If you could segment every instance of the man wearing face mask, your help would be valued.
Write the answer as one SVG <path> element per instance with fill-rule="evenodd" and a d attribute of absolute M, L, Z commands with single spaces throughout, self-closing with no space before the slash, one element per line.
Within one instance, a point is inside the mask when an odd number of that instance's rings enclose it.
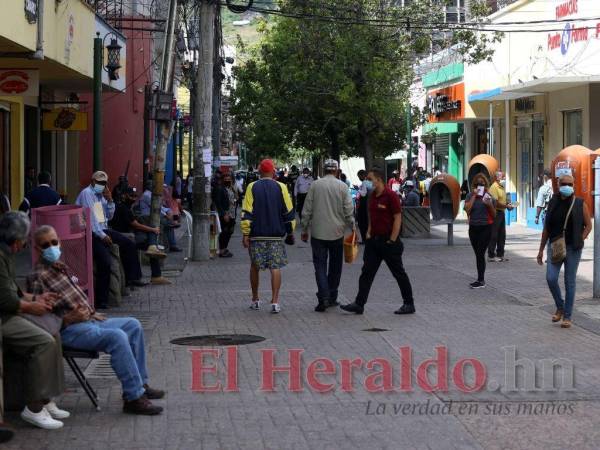
<path fill-rule="evenodd" d="M 41 257 L 33 272 L 27 279 L 28 290 L 35 295 L 45 291 L 61 295 L 54 304 L 51 312 L 62 319 L 61 337 L 64 345 L 81 350 L 107 352 L 111 357 L 111 366 L 121 382 L 123 391 L 123 411 L 130 414 L 147 415 L 160 414 L 164 408 L 152 404 L 150 400 L 160 399 L 164 397 L 164 391 L 151 388 L 148 384 L 148 378 L 145 360 L 145 347 L 143 330 L 139 321 L 132 317 L 107 318 L 97 312 L 89 305 L 87 296 L 79 285 L 77 279 L 67 265 L 59 260 L 61 255 L 60 241 L 53 227 L 46 225 L 38 228 L 35 232 L 33 238 L 36 248 L 40 252 Z"/>
<path fill-rule="evenodd" d="M 147 284 L 141 281 L 142 274 L 136 246 L 134 242 L 116 231 L 108 229 L 108 222 L 114 217 L 115 205 L 108 184 L 108 175 L 102 171 L 97 171 L 92 176 L 90 185 L 81 192 L 75 201 L 77 205 L 89 208 L 91 221 L 93 257 L 96 265 L 96 274 L 94 282 L 96 304 L 98 309 L 108 309 L 108 301 L 110 281 L 111 258 L 110 247 L 113 243 L 119 246 L 119 252 L 126 278 L 127 285 L 139 287 Z"/>
<path fill-rule="evenodd" d="M 295 185 L 294 192 L 294 196 L 296 199 L 296 208 L 299 217 L 302 217 L 302 213 L 305 200 L 309 190 L 314 180 L 312 176 L 310 176 L 310 171 L 308 168 L 304 168 L 302 172 L 302 176 L 298 177 Z"/>
<path fill-rule="evenodd" d="M 492 228 L 491 238 L 488 247 L 488 261 L 493 262 L 501 262 L 509 260 L 504 255 L 506 236 L 506 229 L 505 210 L 512 210 L 512 206 L 507 200 L 507 196 L 505 188 L 505 174 L 501 171 L 495 172 L 495 180 L 489 189 L 489 193 L 495 201 L 496 214 Z"/>

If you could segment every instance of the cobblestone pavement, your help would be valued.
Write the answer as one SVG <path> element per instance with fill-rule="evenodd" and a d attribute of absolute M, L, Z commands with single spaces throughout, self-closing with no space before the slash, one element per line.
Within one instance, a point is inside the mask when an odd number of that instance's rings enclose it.
<path fill-rule="evenodd" d="M 430 240 L 407 240 L 404 262 L 414 285 L 417 313 L 411 317 L 391 314 L 401 303 L 398 288 L 385 265 L 380 270 L 363 316 L 353 316 L 334 309 L 323 314 L 313 313 L 315 286 L 309 246 L 300 242 L 289 250 L 290 263 L 283 272 L 282 313 L 274 317 L 267 310 L 249 311 L 248 259 L 236 236 L 231 245 L 235 258 L 190 264 L 171 287 L 150 287 L 139 290 L 120 307 L 109 314 L 139 316 L 146 329 L 148 361 L 152 384 L 169 390 L 161 417 L 137 417 L 121 414 L 121 390 L 116 378 L 89 378 L 99 392 L 102 411 L 96 412 L 72 377 L 60 404 L 73 413 L 61 431 L 47 432 L 24 425 L 14 413 L 7 418 L 17 427 L 17 436 L 6 449 L 362 449 L 410 449 L 599 448 L 600 370 L 596 352 L 600 344 L 600 305 L 591 298 L 591 245 L 585 252 L 580 271 L 574 328 L 565 331 L 550 323 L 551 301 L 542 269 L 535 263 L 539 234 L 519 227 L 509 228 L 508 262 L 488 264 L 488 288 L 474 291 L 467 288 L 475 273 L 474 257 L 466 239 L 466 227 L 458 225 L 454 247 L 445 246 L 445 229 L 436 229 Z M 342 392 L 339 369 L 336 377 L 320 375 L 319 380 L 337 382 L 334 392 L 315 393 L 304 379 L 302 392 L 290 392 L 286 374 L 275 376 L 276 392 L 261 392 L 261 349 L 274 349 L 279 366 L 288 363 L 287 349 L 303 349 L 303 371 L 313 358 L 354 359 L 386 358 L 392 364 L 394 387 L 408 379 L 401 375 L 399 347 L 412 348 L 412 392 L 367 392 L 363 384 L 379 367 L 354 369 L 354 392 Z M 191 354 L 188 348 L 170 344 L 176 337 L 223 333 L 255 334 L 267 338 L 261 343 L 238 347 L 238 392 L 192 393 Z M 551 390 L 524 386 L 524 370 L 520 370 L 516 392 L 491 389 L 511 383 L 505 379 L 505 362 L 515 347 L 518 358 L 526 358 L 536 364 L 537 387 L 550 380 L 542 370 L 542 359 L 566 358 L 575 370 L 575 390 Z M 435 355 L 437 345 L 449 349 L 449 386 L 446 392 L 426 393 L 419 384 L 418 364 Z M 477 358 L 485 366 L 488 388 L 472 393 L 461 392 L 452 381 L 458 359 Z M 356 293 L 360 264 L 345 265 L 340 296 L 343 302 L 351 301 Z M 262 276 L 261 296 L 268 301 L 268 277 Z M 476 382 L 467 366 L 465 382 L 469 386 Z M 219 360 L 220 380 L 225 381 L 225 364 Z M 205 373 L 206 383 L 215 382 L 215 376 Z"/>

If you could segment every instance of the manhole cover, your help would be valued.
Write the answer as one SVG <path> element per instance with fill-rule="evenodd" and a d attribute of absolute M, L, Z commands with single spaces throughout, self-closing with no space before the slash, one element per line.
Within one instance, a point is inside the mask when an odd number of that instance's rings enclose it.
<path fill-rule="evenodd" d="M 171 344 L 187 346 L 223 346 L 244 345 L 256 343 L 266 340 L 265 337 L 253 335 L 231 334 L 223 334 L 219 335 L 212 335 L 194 336 L 178 338 L 171 340 Z"/>
<path fill-rule="evenodd" d="M 388 329 L 378 328 L 369 328 L 361 331 L 374 332 L 382 332 L 389 331 Z"/>

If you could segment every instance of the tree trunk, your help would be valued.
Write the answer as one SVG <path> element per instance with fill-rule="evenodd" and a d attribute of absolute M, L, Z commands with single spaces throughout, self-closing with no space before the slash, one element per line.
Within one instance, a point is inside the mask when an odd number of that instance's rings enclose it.
<path fill-rule="evenodd" d="M 365 125 L 363 119 L 361 119 L 358 124 L 359 142 L 359 150 L 361 155 L 364 159 L 365 163 L 365 169 L 368 171 L 373 168 L 373 161 L 374 157 L 373 152 L 370 141 L 370 137 Z"/>
<path fill-rule="evenodd" d="M 332 131 L 330 134 L 331 144 L 330 157 L 340 163 L 340 156 L 339 133 L 336 131 Z"/>

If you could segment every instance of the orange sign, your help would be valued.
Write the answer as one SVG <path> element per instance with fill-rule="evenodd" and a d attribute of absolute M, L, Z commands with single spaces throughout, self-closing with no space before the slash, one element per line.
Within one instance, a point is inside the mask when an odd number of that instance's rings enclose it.
<path fill-rule="evenodd" d="M 72 108 L 59 108 L 43 113 L 43 130 L 48 131 L 87 131 L 87 113 L 76 110 Z"/>
<path fill-rule="evenodd" d="M 428 106 L 430 123 L 456 121 L 464 118 L 464 103 L 465 99 L 464 82 L 441 89 L 428 92 L 427 102 Z"/>

